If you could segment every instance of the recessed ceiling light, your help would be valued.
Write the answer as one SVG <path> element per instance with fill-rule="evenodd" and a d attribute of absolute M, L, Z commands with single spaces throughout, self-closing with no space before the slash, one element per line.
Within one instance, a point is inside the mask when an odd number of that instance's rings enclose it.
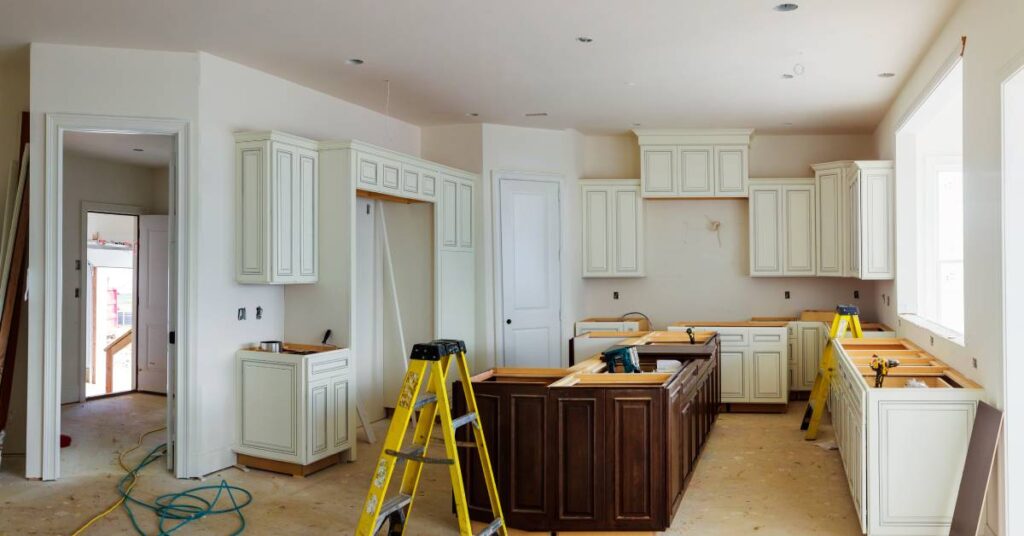
<path fill-rule="evenodd" d="M 638 122 L 634 123 L 632 123 L 633 128 L 634 127 L 638 127 L 642 126 L 642 124 Z"/>
<path fill-rule="evenodd" d="M 889 72 L 882 72 L 877 75 L 878 77 L 883 78 L 891 78 L 895 76 L 895 73 Z"/>
<path fill-rule="evenodd" d="M 135 152 L 142 152 L 145 150 L 141 148 L 133 148 L 132 150 Z"/>
<path fill-rule="evenodd" d="M 535 113 L 526 113 L 525 116 L 528 117 L 547 117 L 549 113 L 545 112 L 537 112 Z"/>
<path fill-rule="evenodd" d="M 576 38 L 577 41 L 581 43 L 589 43 L 593 42 L 593 38 L 586 36 L 580 36 Z"/>
<path fill-rule="evenodd" d="M 781 78 L 786 79 L 793 79 L 794 77 L 794 75 L 789 73 L 783 73 L 781 76 Z"/>
<path fill-rule="evenodd" d="M 774 6 L 773 10 L 780 12 L 791 12 L 796 10 L 799 8 L 798 4 L 792 3 L 782 3 Z"/>
<path fill-rule="evenodd" d="M 479 113 L 471 112 L 464 114 L 468 117 L 478 117 L 479 115 Z"/>
<path fill-rule="evenodd" d="M 357 58 L 351 58 L 346 60 L 346 63 L 350 65 L 361 65 L 365 63 L 364 60 Z"/>

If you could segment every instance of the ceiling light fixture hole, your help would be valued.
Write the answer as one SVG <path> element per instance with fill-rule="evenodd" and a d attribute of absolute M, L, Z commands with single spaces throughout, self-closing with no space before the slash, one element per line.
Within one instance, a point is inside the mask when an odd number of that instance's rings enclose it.
<path fill-rule="evenodd" d="M 465 114 L 468 117 L 477 117 L 481 114 L 474 112 L 470 112 Z"/>
<path fill-rule="evenodd" d="M 797 10 L 799 7 L 799 5 L 794 3 L 782 3 L 782 4 L 775 5 L 773 9 L 778 12 L 791 12 Z"/>
<path fill-rule="evenodd" d="M 364 60 L 357 58 L 351 58 L 346 60 L 346 63 L 350 65 L 361 65 L 365 63 Z"/>
<path fill-rule="evenodd" d="M 882 72 L 877 75 L 878 77 L 883 78 L 891 78 L 895 77 L 895 73 L 889 72 Z"/>
<path fill-rule="evenodd" d="M 132 150 L 135 152 L 142 152 L 145 150 L 141 148 L 133 148 Z"/>
<path fill-rule="evenodd" d="M 794 77 L 794 75 L 789 73 L 783 73 L 781 76 L 781 78 L 786 79 L 793 79 Z"/>
<path fill-rule="evenodd" d="M 589 43 L 593 42 L 593 38 L 586 36 L 578 36 L 576 39 L 578 42 L 586 44 Z"/>

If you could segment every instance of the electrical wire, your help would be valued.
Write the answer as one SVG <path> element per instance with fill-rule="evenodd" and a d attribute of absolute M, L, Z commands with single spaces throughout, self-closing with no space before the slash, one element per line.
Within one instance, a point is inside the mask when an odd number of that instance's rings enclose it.
<path fill-rule="evenodd" d="M 125 456 L 141 447 L 146 436 L 167 429 L 162 427 L 141 434 L 135 446 L 119 454 L 118 463 L 127 473 L 119 482 L 117 487 L 120 497 L 115 503 L 91 519 L 74 532 L 72 536 L 80 535 L 96 522 L 112 512 L 119 506 L 123 506 L 136 533 L 145 536 L 145 532 L 139 525 L 131 506 L 135 505 L 150 510 L 158 517 L 158 536 L 166 536 L 172 534 L 191 522 L 208 516 L 233 513 L 238 516 L 239 524 L 232 536 L 240 534 L 246 529 L 246 522 L 241 510 L 252 502 L 252 494 L 243 488 L 229 485 L 225 479 L 219 485 L 204 485 L 191 488 L 181 492 L 165 494 L 157 497 L 152 504 L 135 498 L 131 494 L 138 480 L 138 474 L 142 469 L 166 455 L 168 445 L 164 443 L 154 448 L 133 468 L 128 468 L 123 461 Z M 224 494 L 228 497 L 231 506 L 216 508 Z M 216 490 L 212 499 L 206 499 L 200 494 Z M 236 499 L 236 493 L 240 495 L 241 502 Z M 169 526 L 168 522 L 176 522 Z"/>

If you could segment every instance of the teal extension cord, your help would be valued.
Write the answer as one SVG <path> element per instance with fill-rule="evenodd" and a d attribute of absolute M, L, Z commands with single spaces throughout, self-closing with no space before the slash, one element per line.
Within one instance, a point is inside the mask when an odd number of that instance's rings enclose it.
<path fill-rule="evenodd" d="M 130 520 L 135 531 L 141 536 L 146 536 L 145 531 L 140 527 L 132 509 L 132 505 L 144 508 L 154 513 L 158 518 L 158 536 L 169 536 L 194 521 L 210 516 L 229 514 L 237 515 L 239 523 L 237 529 L 230 535 L 235 536 L 243 533 L 247 525 L 241 510 L 252 502 L 252 494 L 244 488 L 229 485 L 225 479 L 217 485 L 203 485 L 191 488 L 181 492 L 164 494 L 156 498 L 152 504 L 135 498 L 131 494 L 133 490 L 128 485 L 141 470 L 166 454 L 166 443 L 153 448 L 143 460 L 121 479 L 118 484 L 118 492 L 124 500 L 122 505 Z M 218 503 L 226 496 L 231 504 L 222 508 L 217 508 Z M 208 495 L 215 491 L 211 500 L 202 495 Z"/>

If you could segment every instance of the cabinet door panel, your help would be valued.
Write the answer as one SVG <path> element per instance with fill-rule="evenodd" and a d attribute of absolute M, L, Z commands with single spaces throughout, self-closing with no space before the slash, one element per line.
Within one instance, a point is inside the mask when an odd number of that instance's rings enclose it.
<path fill-rule="evenodd" d="M 274 273 L 276 277 L 286 279 L 295 276 L 296 246 L 292 232 L 296 225 L 296 208 L 295 195 L 297 190 L 296 165 L 296 155 L 294 149 L 273 143 L 273 167 L 272 188 L 274 197 L 273 208 L 273 229 Z"/>
<path fill-rule="evenodd" d="M 421 175 L 419 170 L 407 168 L 403 170 L 403 184 L 402 188 L 405 192 L 414 194 L 419 193 L 420 185 L 420 179 Z"/>
<path fill-rule="evenodd" d="M 429 197 L 434 197 L 436 194 L 437 180 L 437 175 L 431 172 L 431 173 L 424 172 L 422 176 L 422 193 Z"/>
<path fill-rule="evenodd" d="M 758 187 L 751 190 L 749 203 L 750 211 L 751 275 L 782 275 L 782 227 L 780 218 L 782 210 L 781 187 Z"/>
<path fill-rule="evenodd" d="M 380 184 L 380 163 L 376 158 L 361 154 L 358 158 L 358 164 L 359 182 L 364 185 L 377 186 Z"/>
<path fill-rule="evenodd" d="M 752 385 L 751 398 L 758 401 L 763 401 L 764 399 L 775 400 L 785 399 L 786 393 L 785 385 L 786 377 L 786 362 L 781 352 L 776 350 L 771 351 L 754 349 L 751 354 L 752 370 Z"/>
<path fill-rule="evenodd" d="M 675 196 L 676 168 L 677 149 L 670 147 L 659 147 L 657 148 L 642 148 L 642 172 L 643 192 L 645 196 L 656 197 Z"/>
<path fill-rule="evenodd" d="M 815 199 L 813 186 L 785 186 L 783 190 L 783 210 L 784 220 L 783 241 L 785 249 L 783 270 L 786 275 L 806 275 L 811 276 L 815 274 L 814 234 L 815 224 L 814 213 Z"/>
<path fill-rule="evenodd" d="M 308 455 L 312 458 L 326 454 L 329 446 L 329 427 L 330 421 L 328 415 L 328 384 L 324 382 L 310 385 L 308 396 L 307 438 L 308 446 Z"/>
<path fill-rule="evenodd" d="M 816 181 L 817 191 L 816 237 L 817 245 L 817 276 L 843 276 L 843 236 L 842 211 L 840 203 L 842 188 L 842 169 L 830 169 L 818 172 Z"/>
<path fill-rule="evenodd" d="M 457 204 L 458 242 L 460 247 L 467 248 L 473 248 L 473 240 L 472 229 L 473 219 L 472 186 L 464 182 L 460 182 L 458 186 L 458 199 Z"/>
<path fill-rule="evenodd" d="M 845 230 L 847 239 L 845 259 L 846 263 L 846 276 L 861 277 L 861 227 L 860 223 L 862 215 L 861 206 L 861 175 L 859 171 L 852 173 L 848 179 L 845 196 L 846 206 L 845 214 L 846 220 Z"/>
<path fill-rule="evenodd" d="M 240 210 L 239 233 L 241 250 L 239 256 L 240 274 L 246 276 L 265 275 L 265 261 L 267 253 L 265 249 L 266 218 L 268 209 L 266 185 L 265 153 L 263 147 L 246 147 L 239 152 L 237 165 L 240 173 L 239 196 Z"/>
<path fill-rule="evenodd" d="M 350 433 L 351 424 L 350 417 L 349 397 L 350 393 L 350 381 L 347 376 L 333 379 L 332 389 L 333 431 L 334 440 L 332 448 L 341 448 L 349 443 L 352 439 Z"/>
<path fill-rule="evenodd" d="M 570 522 L 574 529 L 596 528 L 608 515 L 608 501 L 604 477 L 608 468 L 597 463 L 605 459 L 605 421 L 604 394 L 600 389 L 573 390 L 571 399 L 565 395 L 558 395 L 552 410 L 554 414 L 551 422 L 555 427 L 556 449 L 554 453 L 556 474 L 555 478 L 557 506 L 553 514 L 557 522 Z"/>
<path fill-rule="evenodd" d="M 892 176 L 892 170 L 872 170 L 863 172 L 863 212 L 864 224 L 862 224 L 864 245 L 862 249 L 864 257 L 862 278 L 885 279 L 894 277 L 894 238 Z"/>
<path fill-rule="evenodd" d="M 746 366 L 745 351 L 723 350 L 721 354 L 721 398 L 723 402 L 744 402 L 748 400 L 747 395 L 745 376 L 746 374 Z"/>
<path fill-rule="evenodd" d="M 547 482 L 545 476 L 547 472 L 543 448 L 537 448 L 538 445 L 547 445 L 548 440 L 545 427 L 548 397 L 545 393 L 533 395 L 523 395 L 511 394 L 510 399 L 510 417 L 509 440 L 510 444 L 508 505 L 503 505 L 511 514 L 542 514 L 546 512 L 547 500 Z"/>
<path fill-rule="evenodd" d="M 394 190 L 399 190 L 401 169 L 397 163 L 386 162 L 382 164 L 382 186 L 387 189 Z"/>
<path fill-rule="evenodd" d="M 680 190 L 682 194 L 709 196 L 714 196 L 713 172 L 714 168 L 713 161 L 713 148 L 709 146 L 705 147 L 692 147 L 688 146 L 680 149 L 680 165 L 681 175 Z"/>
<path fill-rule="evenodd" d="M 629 528 L 628 523 L 649 522 L 658 518 L 664 506 L 664 497 L 659 497 L 659 487 L 653 475 L 664 476 L 663 457 L 663 435 L 664 429 L 660 401 L 650 390 L 614 390 L 606 394 L 610 423 L 607 438 L 609 442 L 606 452 L 610 455 L 611 479 L 608 485 L 613 495 L 612 516 L 618 527 Z"/>
<path fill-rule="evenodd" d="M 299 156 L 298 174 L 297 216 L 299 226 L 295 234 L 298 248 L 297 255 L 298 274 L 307 280 L 317 277 L 318 253 L 317 228 L 318 216 L 318 183 L 316 159 L 316 153 L 311 151 L 303 151 Z"/>
<path fill-rule="evenodd" d="M 241 433 L 240 442 L 244 446 L 298 457 L 302 455 L 299 450 L 300 414 L 298 388 L 298 376 L 299 372 L 294 364 L 286 364 L 263 361 L 242 361 L 240 367 L 241 381 Z"/>
<path fill-rule="evenodd" d="M 583 195 L 584 239 L 584 276 L 591 275 L 605 275 L 610 272 L 611 258 L 610 238 L 611 228 L 609 191 L 605 189 L 585 189 Z"/>
<path fill-rule="evenodd" d="M 442 243 L 443 247 L 458 247 L 457 232 L 457 213 L 458 209 L 457 202 L 458 183 L 453 179 L 447 178 L 443 178 L 441 188 L 441 199 L 442 221 L 441 225 Z"/>
<path fill-rule="evenodd" d="M 802 377 L 799 380 L 801 385 L 806 389 L 812 388 L 814 383 L 819 369 L 822 350 L 820 329 L 816 327 L 806 326 L 802 326 L 799 331 L 798 343 L 800 348 L 799 354 L 802 361 L 801 366 Z"/>
<path fill-rule="evenodd" d="M 615 272 L 619 274 L 638 274 L 642 272 L 642 258 L 641 213 L 641 201 L 638 190 L 632 189 L 615 189 L 614 194 L 614 240 L 613 252 L 615 263 Z"/>
<path fill-rule="evenodd" d="M 719 196 L 728 196 L 743 197 L 747 195 L 747 180 L 748 174 L 747 165 L 747 154 L 748 150 L 746 146 L 715 146 L 716 181 L 715 194 Z"/>

